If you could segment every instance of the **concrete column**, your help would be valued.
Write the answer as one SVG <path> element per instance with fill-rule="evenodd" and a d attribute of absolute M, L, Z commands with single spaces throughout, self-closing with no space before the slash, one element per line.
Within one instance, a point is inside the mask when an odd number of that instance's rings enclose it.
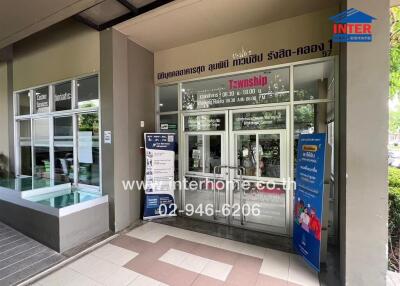
<path fill-rule="evenodd" d="M 101 77 L 102 131 L 112 130 L 112 144 L 102 144 L 102 169 L 102 181 L 103 193 L 110 196 L 110 228 L 115 231 L 119 231 L 125 228 L 140 218 L 142 205 L 141 198 L 142 191 L 135 188 L 131 190 L 124 190 L 122 180 L 135 180 L 140 182 L 143 178 L 143 162 L 144 154 L 142 150 L 144 133 L 154 130 L 154 58 L 152 53 L 132 42 L 124 35 L 117 31 L 112 29 L 101 32 L 100 38 L 101 48 Z M 146 125 L 141 128 L 141 120 Z"/>
<path fill-rule="evenodd" d="M 389 0 L 372 0 L 366 1 L 348 0 L 343 2 L 342 10 L 354 8 L 373 16 L 378 19 L 373 23 L 373 41 L 369 43 L 351 43 L 341 46 L 340 111 L 339 121 L 340 127 L 340 228 L 341 276 L 343 285 L 386 285 L 387 255 L 387 230 L 388 208 L 387 177 L 387 162 L 389 67 Z"/>
<path fill-rule="evenodd" d="M 0 130 L 4 136 L 0 136 L 0 177 L 11 175 L 14 173 L 14 157 L 13 114 L 13 80 L 12 57 L 12 47 L 10 46 L 0 51 Z"/>

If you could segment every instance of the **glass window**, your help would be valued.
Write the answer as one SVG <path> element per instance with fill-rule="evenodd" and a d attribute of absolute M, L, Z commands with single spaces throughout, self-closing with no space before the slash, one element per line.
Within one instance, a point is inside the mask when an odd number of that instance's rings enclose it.
<path fill-rule="evenodd" d="M 236 144 L 237 150 L 237 166 L 243 167 L 243 176 L 256 176 L 257 162 L 257 148 L 256 135 L 237 135 L 236 140 L 237 140 Z"/>
<path fill-rule="evenodd" d="M 99 186 L 100 178 L 100 161 L 99 138 L 99 121 L 97 113 L 88 113 L 84 114 L 80 114 L 78 117 L 78 148 L 79 170 L 79 183 L 87 184 L 90 185 Z"/>
<path fill-rule="evenodd" d="M 209 115 L 205 115 L 187 116 L 184 119 L 185 131 L 221 131 L 225 130 L 225 114 L 213 114 Z"/>
<path fill-rule="evenodd" d="M 188 170 L 194 172 L 203 172 L 203 140 L 202 135 L 191 135 L 189 136 L 188 137 L 188 150 L 189 166 Z"/>
<path fill-rule="evenodd" d="M 177 133 L 178 125 L 178 115 L 176 114 L 170 114 L 166 115 L 160 115 L 160 132 L 167 133 Z"/>
<path fill-rule="evenodd" d="M 237 113 L 233 113 L 233 130 L 237 131 L 240 130 L 257 130 L 280 129 L 286 129 L 286 110 L 274 110 L 270 111 L 251 112 Z"/>
<path fill-rule="evenodd" d="M 222 154 L 221 153 L 222 144 L 221 135 L 204 135 L 205 155 L 204 153 L 205 161 L 205 168 L 204 172 L 207 173 L 214 173 L 214 168 L 221 165 Z M 219 174 L 221 170 L 216 170 L 218 174 Z"/>
<path fill-rule="evenodd" d="M 19 93 L 18 94 L 19 105 L 18 110 L 18 115 L 26 115 L 30 114 L 30 95 L 29 91 L 24 91 Z"/>
<path fill-rule="evenodd" d="M 54 171 L 55 175 L 54 177 L 56 181 L 69 182 L 73 183 L 74 179 L 74 160 L 73 137 L 73 119 L 71 115 L 67 117 L 58 117 L 54 118 Z"/>
<path fill-rule="evenodd" d="M 59 84 L 55 85 L 54 95 L 54 99 L 55 111 L 71 110 L 72 106 L 72 99 L 71 86 L 71 82 L 66 82 Z"/>
<path fill-rule="evenodd" d="M 193 110 L 222 107 L 264 104 L 269 103 L 288 102 L 290 99 L 290 93 L 289 68 L 279 68 L 281 69 L 268 70 L 244 74 L 209 79 L 185 83 L 182 86 L 182 106 L 183 110 Z"/>
<path fill-rule="evenodd" d="M 294 168 L 296 167 L 298 148 L 298 139 L 300 134 L 328 133 L 328 122 L 333 122 L 334 118 L 333 109 L 329 111 L 327 103 L 319 103 L 317 104 L 308 104 L 294 105 Z M 326 167 L 325 174 L 330 174 L 329 167 Z M 331 162 L 327 155 L 327 157 L 326 162 Z M 327 154 L 330 149 L 327 145 Z"/>
<path fill-rule="evenodd" d="M 176 85 L 172 85 L 168 86 L 160 86 L 159 89 L 159 98 L 160 112 L 164 112 L 177 111 L 178 109 L 178 86 Z"/>
<path fill-rule="evenodd" d="M 49 142 L 49 118 L 43 119 L 37 119 L 33 120 L 34 126 L 34 138 L 33 136 L 34 144 L 34 176 L 39 178 L 43 178 L 50 179 L 50 165 Z"/>
<path fill-rule="evenodd" d="M 280 134 L 260 134 L 259 137 L 259 176 L 263 177 L 274 178 L 281 178 L 280 169 L 281 164 L 280 159 L 281 154 L 280 141 Z"/>
<path fill-rule="evenodd" d="M 99 105 L 98 79 L 98 78 L 97 74 L 96 76 L 92 76 L 87 78 L 81 79 L 77 81 L 77 96 L 78 98 L 77 103 L 77 107 L 80 108 L 85 108 L 98 107 Z"/>
<path fill-rule="evenodd" d="M 44 113 L 49 112 L 49 87 L 47 86 L 45 87 L 39 88 L 33 91 L 34 93 L 34 113 Z"/>
<path fill-rule="evenodd" d="M 23 121 L 19 121 L 19 125 L 20 147 L 20 165 L 21 175 L 32 176 L 32 156 L 31 149 L 32 151 L 31 144 L 31 121 L 29 120 L 21 120 Z"/>
<path fill-rule="evenodd" d="M 179 180 L 179 151 L 178 144 L 179 140 L 178 131 L 178 114 L 170 114 L 166 115 L 160 115 L 160 132 L 165 133 L 175 133 L 175 181 Z"/>
<path fill-rule="evenodd" d="M 334 79 L 334 61 L 326 61 L 323 62 L 312 64 L 297 66 L 294 67 L 294 100 L 298 101 L 301 100 L 326 99 L 333 99 L 334 89 L 333 79 Z"/>

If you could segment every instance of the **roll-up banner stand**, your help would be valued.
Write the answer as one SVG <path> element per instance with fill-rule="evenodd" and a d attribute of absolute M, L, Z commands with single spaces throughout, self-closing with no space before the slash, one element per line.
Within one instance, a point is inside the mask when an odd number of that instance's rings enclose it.
<path fill-rule="evenodd" d="M 318 134 L 300 134 L 298 142 L 298 151 L 296 171 L 296 184 L 294 208 L 294 215 L 293 238 L 294 249 L 316 270 L 320 271 L 321 230 L 321 225 L 323 209 L 324 176 L 326 133 Z"/>
<path fill-rule="evenodd" d="M 174 215 L 175 209 L 174 210 L 175 202 L 174 194 L 175 186 L 174 181 L 175 147 L 175 134 L 171 133 L 145 133 L 145 162 L 146 166 L 145 181 L 145 196 L 144 219 L 152 219 Z"/>

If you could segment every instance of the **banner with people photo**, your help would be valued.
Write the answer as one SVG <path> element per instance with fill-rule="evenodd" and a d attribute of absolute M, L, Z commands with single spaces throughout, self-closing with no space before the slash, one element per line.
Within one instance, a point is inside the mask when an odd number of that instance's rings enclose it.
<path fill-rule="evenodd" d="M 294 209 L 294 216 L 293 237 L 294 249 L 314 268 L 320 272 L 320 261 L 321 239 L 323 204 L 324 180 L 325 154 L 326 133 L 320 133 L 318 134 L 300 134 L 298 142 L 298 151 L 296 171 L 296 183 Z"/>
<path fill-rule="evenodd" d="M 171 215 L 175 211 L 174 207 L 175 203 L 174 192 L 175 187 L 174 182 L 175 146 L 175 135 L 172 133 L 145 133 L 145 196 L 144 219 L 152 219 Z"/>

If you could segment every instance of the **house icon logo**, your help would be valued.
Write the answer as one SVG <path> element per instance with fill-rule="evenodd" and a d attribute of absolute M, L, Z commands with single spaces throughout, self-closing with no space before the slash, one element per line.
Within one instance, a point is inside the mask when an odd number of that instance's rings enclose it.
<path fill-rule="evenodd" d="M 372 42 L 372 22 L 377 19 L 373 17 L 356 9 L 352 8 L 347 10 L 329 18 L 330 20 L 334 22 L 333 29 L 333 42 Z"/>

